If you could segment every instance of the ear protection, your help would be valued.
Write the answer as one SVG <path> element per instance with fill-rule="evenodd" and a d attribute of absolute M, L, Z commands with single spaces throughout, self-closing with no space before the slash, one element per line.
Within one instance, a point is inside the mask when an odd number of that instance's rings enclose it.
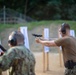
<path fill-rule="evenodd" d="M 12 38 L 9 40 L 8 39 L 8 44 L 9 42 L 12 46 L 16 46 L 17 44 L 17 40 L 15 36 L 17 32 L 15 31 L 14 30 Z"/>
<path fill-rule="evenodd" d="M 66 34 L 65 23 L 62 23 L 61 28 L 61 32 L 64 34 Z"/>

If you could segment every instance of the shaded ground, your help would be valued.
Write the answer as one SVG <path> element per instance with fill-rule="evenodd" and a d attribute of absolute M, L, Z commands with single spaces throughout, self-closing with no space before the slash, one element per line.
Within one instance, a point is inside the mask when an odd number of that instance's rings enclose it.
<path fill-rule="evenodd" d="M 34 53 L 36 60 L 36 66 L 35 67 L 36 75 L 64 75 L 64 71 L 63 62 L 63 60 L 60 67 L 60 64 L 59 53 L 49 53 L 49 71 L 47 71 L 43 72 L 43 53 L 41 52 L 37 53 L 39 52 L 34 52 Z M 6 71 L 3 75 L 7 75 Z"/>

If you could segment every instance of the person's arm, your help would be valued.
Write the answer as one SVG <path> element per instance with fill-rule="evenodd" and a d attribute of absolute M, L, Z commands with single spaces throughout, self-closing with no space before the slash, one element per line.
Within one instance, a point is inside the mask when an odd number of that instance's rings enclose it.
<path fill-rule="evenodd" d="M 4 71 L 8 69 L 10 69 L 8 68 L 12 65 L 14 57 L 15 57 L 15 54 L 14 50 L 10 50 L 12 49 L 8 50 L 5 54 L 4 52 L 4 55 L 0 57 L 0 70 L 1 68 L 3 72 Z"/>
<path fill-rule="evenodd" d="M 43 40 L 36 38 L 35 40 L 36 42 L 41 44 L 45 46 L 51 47 L 52 46 L 57 46 L 55 42 L 54 41 L 54 40 L 51 41 Z"/>
<path fill-rule="evenodd" d="M 6 50 L 1 44 L 0 46 L 1 49 L 4 53 Z"/>
<path fill-rule="evenodd" d="M 0 55 L 1 57 L 4 53 L 4 52 L 8 51 L 1 45 L 0 46 L 0 50 L 1 48 Z"/>

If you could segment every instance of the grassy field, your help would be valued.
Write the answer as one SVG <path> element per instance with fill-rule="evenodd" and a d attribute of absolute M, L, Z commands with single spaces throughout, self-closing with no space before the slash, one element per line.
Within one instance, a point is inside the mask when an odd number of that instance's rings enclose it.
<path fill-rule="evenodd" d="M 72 30 L 73 28 L 76 32 L 76 22 L 74 21 L 61 20 L 53 20 L 55 21 L 51 20 L 49 21 L 43 21 L 31 22 L 23 24 L 7 24 L 3 25 L 5 24 L 0 24 L 0 32 L 1 32 L 8 28 L 18 28 L 22 26 L 27 26 L 28 28 L 28 30 L 32 30 L 34 28 L 38 26 L 44 25 L 47 26 L 51 24 L 58 25 L 63 23 L 67 23 L 70 24 Z"/>

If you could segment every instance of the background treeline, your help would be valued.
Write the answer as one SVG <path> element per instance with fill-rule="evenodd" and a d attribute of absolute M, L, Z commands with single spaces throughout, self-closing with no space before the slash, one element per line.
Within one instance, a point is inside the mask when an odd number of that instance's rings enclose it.
<path fill-rule="evenodd" d="M 37 20 L 76 20 L 76 0 L 0 0 L 0 9 L 2 9 L 5 4 L 6 8 L 10 8 L 15 10 L 26 15 L 31 17 L 32 18 L 36 19 Z"/>

